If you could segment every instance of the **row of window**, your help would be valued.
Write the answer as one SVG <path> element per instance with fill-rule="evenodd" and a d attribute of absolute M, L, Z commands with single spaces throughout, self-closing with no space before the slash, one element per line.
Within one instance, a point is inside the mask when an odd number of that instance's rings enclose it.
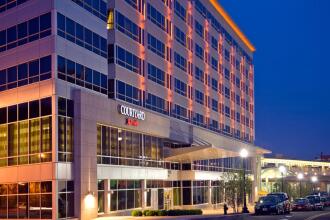
<path fill-rule="evenodd" d="M 105 94 L 107 94 L 107 75 L 91 69 L 80 64 L 65 58 L 61 56 L 58 56 L 58 63 L 57 61 L 58 67 L 57 66 L 58 74 L 58 78 L 83 87 Z"/>
<path fill-rule="evenodd" d="M 128 18 L 119 12 L 117 11 L 115 12 L 116 20 L 116 29 L 118 29 L 118 30 L 137 42 L 143 45 L 144 45 L 144 30 L 141 28 Z"/>
<path fill-rule="evenodd" d="M 107 19 L 107 5 L 106 1 L 102 0 L 71 0 L 74 2 L 78 5 L 86 10 L 97 17 L 104 21 L 108 20 Z"/>
<path fill-rule="evenodd" d="M 71 19 L 59 13 L 57 13 L 57 34 L 62 37 L 68 40 L 97 54 L 105 58 L 107 58 L 107 41 L 106 39 L 77 23 Z"/>
<path fill-rule="evenodd" d="M 130 52 L 126 50 L 119 46 L 117 46 L 115 47 L 116 51 L 116 64 L 117 64 L 131 71 L 141 75 L 144 75 L 144 60 L 143 60 L 137 56 Z M 110 63 L 113 62 L 113 45 L 109 45 L 109 55 L 110 53 L 109 59 Z"/>
<path fill-rule="evenodd" d="M 52 181 L 45 181 L 43 182 L 24 182 L 17 184 L 0 184 L 0 218 L 3 219 L 52 219 Z"/>
<path fill-rule="evenodd" d="M 34 18 L 30 20 L 11 27 L 7 29 L 0 31 L 0 53 L 10 49 L 23 45 L 27 43 L 32 42 L 45 37 L 51 35 L 51 14 L 50 12 Z"/>
<path fill-rule="evenodd" d="M 125 165 L 132 166 L 159 167 L 164 167 L 164 139 L 130 131 L 107 126 L 101 125 L 97 125 L 97 162 L 100 164 Z"/>
<path fill-rule="evenodd" d="M 171 29 L 172 26 L 171 21 L 165 18 L 166 17 L 150 4 L 148 2 L 147 7 L 147 18 L 151 21 L 157 26 L 167 33 L 167 34 L 171 35 L 172 30 Z"/>
<path fill-rule="evenodd" d="M 20 5 L 21 4 L 22 4 L 28 1 L 29 0 L 4 0 L 0 1 L 0 13 L 4 12 L 5 11 Z"/>
<path fill-rule="evenodd" d="M 6 69 L 0 70 L 0 91 L 2 91 L 18 87 L 37 82 L 45 80 L 51 78 L 51 56 L 47 56 L 39 59 L 33 60 L 29 62 L 20 64 Z"/>
<path fill-rule="evenodd" d="M 184 121 L 189 122 L 202 127 L 231 136 L 237 136 L 242 139 L 246 141 L 252 140 L 254 138 L 250 137 L 246 138 L 246 134 L 241 134 L 237 135 L 237 131 L 227 126 L 220 124 L 215 120 L 211 120 L 208 118 L 206 118 L 201 114 L 188 111 L 187 109 L 183 107 L 178 105 L 174 105 L 172 112 L 168 112 L 171 108 L 171 103 L 169 103 L 165 100 L 159 97 L 153 97 L 152 94 L 148 95 L 146 103 L 144 103 L 141 90 L 135 87 L 118 80 L 116 82 L 116 98 L 133 104 L 142 106 L 143 105 L 148 106 L 149 109 L 159 112 L 163 114 L 166 114 Z M 217 109 L 222 114 L 233 119 L 237 116 L 235 112 L 231 111 L 229 107 L 222 104 L 216 107 L 214 105 L 212 108 L 213 110 Z M 253 121 L 242 115 L 239 116 L 242 119 L 236 120 L 249 127 L 252 128 L 254 127 Z M 205 99 L 204 95 L 200 91 L 196 90 L 198 94 L 194 94 L 197 97 L 196 102 L 205 103 Z M 207 97 L 206 105 L 210 107 L 211 103 L 210 97 Z M 112 87 L 109 87 L 111 96 L 109 95 L 110 99 L 114 97 L 111 92 L 113 89 L 113 84 Z"/>

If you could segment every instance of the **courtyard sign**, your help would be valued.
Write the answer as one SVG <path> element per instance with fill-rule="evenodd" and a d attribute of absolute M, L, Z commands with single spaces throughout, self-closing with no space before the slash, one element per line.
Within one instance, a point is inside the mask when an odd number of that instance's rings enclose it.
<path fill-rule="evenodd" d="M 145 112 L 140 110 L 135 109 L 124 105 L 119 104 L 121 105 L 118 105 L 118 109 L 119 113 L 125 116 L 127 116 L 131 118 L 140 120 L 144 121 L 145 119 Z"/>

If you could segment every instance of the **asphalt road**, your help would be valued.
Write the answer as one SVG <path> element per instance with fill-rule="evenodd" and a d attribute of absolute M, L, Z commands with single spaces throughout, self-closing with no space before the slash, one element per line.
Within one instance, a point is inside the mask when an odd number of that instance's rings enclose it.
<path fill-rule="evenodd" d="M 215 219 L 222 220 L 330 220 L 330 207 L 329 207 L 322 211 L 316 211 L 296 212 L 292 212 L 288 215 L 260 215 L 256 216 L 252 214 L 236 216 L 231 216 L 221 217 L 215 218 L 217 217 L 211 218 L 207 218 L 207 220 L 217 220 Z"/>

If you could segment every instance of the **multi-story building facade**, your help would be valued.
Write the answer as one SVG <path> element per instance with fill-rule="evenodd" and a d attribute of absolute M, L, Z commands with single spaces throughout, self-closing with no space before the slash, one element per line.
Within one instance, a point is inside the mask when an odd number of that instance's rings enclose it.
<path fill-rule="evenodd" d="M 216 0 L 207 1 L 195 0 L 161 0 L 13 0 L 0 2 L 0 218 L 61 219 L 69 218 L 90 219 L 103 215 L 128 213 L 132 209 L 155 209 L 188 207 L 209 207 L 224 200 L 219 186 L 223 173 L 241 169 L 241 161 L 238 157 L 241 149 L 246 148 L 250 155 L 247 165 L 251 178 L 257 183 L 258 157 L 266 151 L 254 145 L 255 134 L 253 53 L 255 49 Z M 252 190 L 259 190 L 256 183 Z"/>

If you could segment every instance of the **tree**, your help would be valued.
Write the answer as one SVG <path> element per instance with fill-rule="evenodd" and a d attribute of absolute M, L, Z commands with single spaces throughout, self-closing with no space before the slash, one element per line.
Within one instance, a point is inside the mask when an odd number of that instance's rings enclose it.
<path fill-rule="evenodd" d="M 223 174 L 224 180 L 225 200 L 226 203 L 233 208 L 234 212 L 238 212 L 238 207 L 242 205 L 243 203 L 243 191 L 244 187 L 243 176 L 243 171 L 241 171 L 237 173 L 231 172 L 227 172 Z M 247 195 L 251 195 L 252 191 L 252 181 L 248 178 L 246 178 L 246 191 Z"/>

